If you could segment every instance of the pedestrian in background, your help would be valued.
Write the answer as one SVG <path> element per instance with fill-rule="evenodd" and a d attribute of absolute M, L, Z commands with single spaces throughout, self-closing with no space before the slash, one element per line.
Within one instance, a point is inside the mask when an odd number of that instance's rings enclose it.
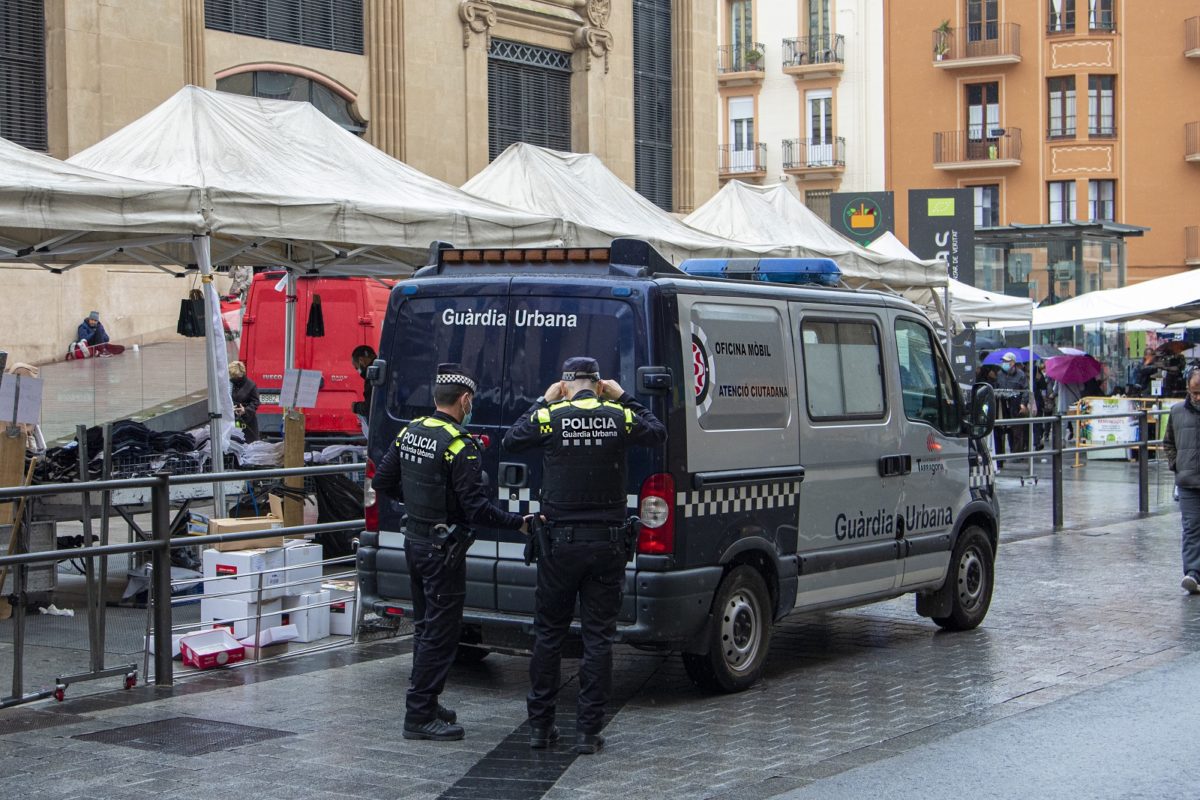
<path fill-rule="evenodd" d="M 1200 594 L 1200 371 L 1192 371 L 1187 378 L 1185 399 L 1171 408 L 1164 437 L 1164 445 L 1170 469 L 1175 475 L 1182 520 L 1182 555 L 1184 575 L 1180 585 L 1190 594 Z"/>
<path fill-rule="evenodd" d="M 368 425 L 373 386 L 367 380 L 367 370 L 377 358 L 375 350 L 368 345 L 359 345 L 352 350 L 351 358 L 353 366 L 363 379 L 363 400 L 353 402 L 350 409 L 358 417 L 364 437 L 368 435 Z"/>
<path fill-rule="evenodd" d="M 1009 351 L 1002 358 L 996 386 L 1002 418 L 1011 419 L 1027 416 L 1027 394 L 1029 386 L 1027 377 L 1016 361 L 1015 355 Z M 1027 438 L 1027 426 L 1014 425 L 996 428 L 996 456 L 1005 454 L 1005 440 L 1009 445 L 1008 450 L 1014 453 L 1026 450 Z M 1003 467 L 1003 461 L 997 458 L 997 467 Z"/>
<path fill-rule="evenodd" d="M 75 343 L 83 343 L 90 347 L 108 343 L 110 338 L 100 320 L 100 315 L 98 311 L 94 310 L 78 325 Z"/>
<path fill-rule="evenodd" d="M 259 437 L 257 410 L 260 404 L 259 392 L 257 386 L 247 375 L 245 364 L 240 361 L 232 361 L 228 367 L 232 398 L 234 404 L 235 424 L 242 429 L 246 443 L 257 441 Z"/>

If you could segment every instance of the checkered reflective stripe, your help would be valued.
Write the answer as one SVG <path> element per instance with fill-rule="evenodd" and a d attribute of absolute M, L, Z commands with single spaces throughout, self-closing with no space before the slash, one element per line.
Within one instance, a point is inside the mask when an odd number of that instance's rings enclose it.
<path fill-rule="evenodd" d="M 801 481 L 784 481 L 739 487 L 708 489 L 677 493 L 677 507 L 682 511 L 684 518 L 789 507 L 797 504 Z"/>
<path fill-rule="evenodd" d="M 984 488 L 994 485 L 995 479 L 995 471 L 994 462 L 990 455 L 986 457 L 976 457 L 980 464 L 973 464 L 969 470 L 969 484 L 970 488 Z"/>
<path fill-rule="evenodd" d="M 536 513 L 540 512 L 540 504 L 538 500 L 532 499 L 532 490 L 528 488 L 515 489 L 511 490 L 501 487 L 498 496 L 498 500 L 511 513 L 523 514 Z M 631 513 L 636 513 L 638 508 L 638 495 L 628 494 L 627 499 L 627 507 Z"/>

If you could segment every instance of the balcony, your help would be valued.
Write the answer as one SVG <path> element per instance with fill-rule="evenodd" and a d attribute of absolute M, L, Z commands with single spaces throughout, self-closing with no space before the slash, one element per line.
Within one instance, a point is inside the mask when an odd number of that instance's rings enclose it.
<path fill-rule="evenodd" d="M 1200 163 L 1200 122 L 1192 122 L 1186 124 L 1185 131 L 1185 160 L 1189 162 L 1196 162 Z"/>
<path fill-rule="evenodd" d="M 1089 32 L 1104 34 L 1116 32 L 1115 16 L 1112 8 L 1103 9 L 1101 8 L 1095 8 L 1089 12 L 1088 19 Z"/>
<path fill-rule="evenodd" d="M 765 75 L 765 44 L 745 42 L 743 43 L 718 47 L 718 82 L 722 85 L 744 85 L 761 83 Z"/>
<path fill-rule="evenodd" d="M 1200 59 L 1200 17 L 1193 17 L 1185 20 L 1185 57 L 1192 58 Z"/>
<path fill-rule="evenodd" d="M 1009 168 L 1021 166 L 1021 128 L 992 128 L 986 135 L 980 130 L 937 132 L 933 133 L 934 167 L 943 170 L 967 170 Z"/>
<path fill-rule="evenodd" d="M 934 66 L 941 69 L 956 69 L 1021 63 L 1022 58 L 1020 44 L 1020 25 L 1013 23 L 987 23 L 983 24 L 973 24 L 960 28 L 935 29 L 932 34 Z"/>
<path fill-rule="evenodd" d="M 766 176 L 767 166 L 767 143 L 754 143 L 750 148 L 742 149 L 735 149 L 730 145 L 719 145 L 719 177 L 723 179 L 732 178 L 760 178 Z"/>
<path fill-rule="evenodd" d="M 1185 229 L 1185 264 L 1189 266 L 1196 266 L 1200 265 L 1200 226 L 1190 226 Z"/>
<path fill-rule="evenodd" d="M 783 71 L 798 80 L 837 77 L 844 71 L 844 36 L 839 34 L 824 34 L 810 37 L 787 39 L 783 40 Z"/>
<path fill-rule="evenodd" d="M 1074 117 L 1068 117 L 1064 119 L 1053 118 L 1047 129 L 1047 140 L 1051 141 L 1068 139 L 1072 140 L 1076 138 L 1076 123 Z"/>
<path fill-rule="evenodd" d="M 1103 120 L 1096 124 L 1089 124 L 1088 136 L 1089 140 L 1108 139 L 1116 139 L 1118 134 L 1115 123 L 1110 120 Z"/>
<path fill-rule="evenodd" d="M 805 139 L 791 139 L 782 141 L 783 170 L 801 180 L 828 180 L 839 176 L 845 172 L 845 137 L 837 137 L 831 142 L 820 143 Z"/>

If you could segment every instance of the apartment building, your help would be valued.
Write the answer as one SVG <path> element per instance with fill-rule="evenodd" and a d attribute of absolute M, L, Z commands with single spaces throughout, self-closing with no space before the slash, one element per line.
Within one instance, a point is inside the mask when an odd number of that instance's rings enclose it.
<path fill-rule="evenodd" d="M 882 190 L 884 182 L 883 87 L 883 0 L 717 0 L 719 17 L 717 59 L 719 145 L 717 155 L 720 180 L 736 179 L 758 183 L 784 182 L 803 201 L 827 219 L 831 191 Z"/>

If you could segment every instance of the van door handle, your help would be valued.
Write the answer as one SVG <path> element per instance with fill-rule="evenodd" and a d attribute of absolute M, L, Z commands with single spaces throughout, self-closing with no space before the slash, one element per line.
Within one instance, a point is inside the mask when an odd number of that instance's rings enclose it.
<path fill-rule="evenodd" d="M 501 487 L 518 488 L 523 488 L 527 485 L 528 471 L 526 464 L 515 462 L 501 462 L 499 466 L 499 484 Z"/>
<path fill-rule="evenodd" d="M 885 455 L 879 459 L 878 467 L 880 476 L 885 477 L 901 476 L 911 473 L 911 466 L 912 458 L 909 454 Z"/>

